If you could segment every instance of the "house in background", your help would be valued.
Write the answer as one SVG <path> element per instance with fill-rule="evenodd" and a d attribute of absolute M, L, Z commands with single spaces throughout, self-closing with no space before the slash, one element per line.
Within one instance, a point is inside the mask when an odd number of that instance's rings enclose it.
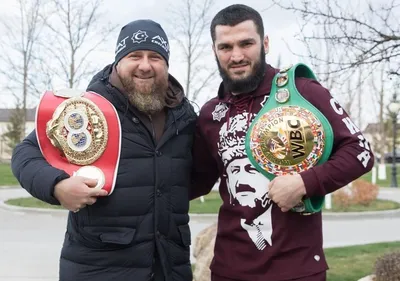
<path fill-rule="evenodd" d="M 391 123 L 389 128 L 390 132 L 385 135 L 381 135 L 379 128 L 379 123 L 369 123 L 365 129 L 364 129 L 363 133 L 365 137 L 370 143 L 375 155 L 376 159 L 379 160 L 381 156 L 378 152 L 376 148 L 378 144 L 384 144 L 383 153 L 384 159 L 386 163 L 392 163 L 393 143 L 392 133 L 393 127 Z M 396 123 L 396 128 L 397 132 L 396 145 L 397 162 L 400 162 L 400 144 L 399 146 L 400 138 L 400 123 Z"/>
<path fill-rule="evenodd" d="M 13 113 L 14 109 L 8 109 L 0 108 L 0 136 L 1 136 L 5 133 L 7 132 L 7 125 L 9 124 L 9 120 Z M 36 108 L 29 108 L 27 110 L 25 135 L 28 135 L 35 127 L 35 120 Z M 0 137 L 0 160 L 4 161 L 5 160 L 10 160 L 11 158 L 11 153 L 10 149 L 7 145 L 5 140 L 4 139 Z"/>

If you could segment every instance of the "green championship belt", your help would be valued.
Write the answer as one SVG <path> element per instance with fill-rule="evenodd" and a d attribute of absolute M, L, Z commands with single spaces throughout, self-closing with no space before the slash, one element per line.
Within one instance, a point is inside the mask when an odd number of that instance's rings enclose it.
<path fill-rule="evenodd" d="M 273 79 L 270 96 L 263 107 L 253 121 L 247 133 L 245 144 L 248 157 L 253 166 L 266 177 L 271 180 L 277 176 L 299 173 L 327 161 L 331 153 L 334 138 L 332 128 L 325 116 L 299 93 L 295 85 L 295 77 L 303 77 L 316 80 L 316 77 L 310 68 L 304 64 L 298 64 L 292 67 L 281 70 Z M 318 212 L 322 209 L 325 197 L 316 196 L 303 199 L 292 211 L 307 214 Z"/>

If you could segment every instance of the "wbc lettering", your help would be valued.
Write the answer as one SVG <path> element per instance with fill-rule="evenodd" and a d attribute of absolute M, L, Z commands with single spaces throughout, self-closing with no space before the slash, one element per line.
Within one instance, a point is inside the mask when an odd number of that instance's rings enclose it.
<path fill-rule="evenodd" d="M 301 128 L 301 124 L 299 120 L 298 121 L 297 119 L 295 124 L 292 123 L 292 119 L 287 122 L 288 128 L 292 129 L 289 133 L 289 141 L 291 148 L 293 158 L 298 159 L 296 158 L 303 157 L 305 154 L 305 148 L 304 144 L 305 142 L 304 137 L 300 129 Z"/>

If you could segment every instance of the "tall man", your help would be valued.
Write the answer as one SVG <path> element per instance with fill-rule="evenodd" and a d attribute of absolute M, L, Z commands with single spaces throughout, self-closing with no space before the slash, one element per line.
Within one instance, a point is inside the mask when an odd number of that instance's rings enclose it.
<path fill-rule="evenodd" d="M 306 216 L 304 212 L 294 212 L 294 207 L 307 198 L 326 195 L 344 186 L 370 170 L 373 166 L 374 158 L 367 142 L 343 109 L 327 90 L 313 79 L 298 77 L 294 82 L 298 91 L 313 107 L 324 115 L 333 130 L 332 151 L 328 160 L 320 165 L 316 165 L 296 174 L 276 176 L 272 181 L 260 173 L 249 159 L 249 152 L 246 148 L 247 136 L 250 127 L 257 114 L 271 98 L 283 103 L 290 97 L 283 92 L 271 93 L 271 89 L 279 71 L 263 61 L 269 45 L 268 37 L 264 37 L 264 29 L 262 19 L 258 12 L 246 5 L 232 5 L 218 12 L 211 22 L 211 34 L 214 52 L 222 80 L 217 96 L 209 101 L 202 107 L 198 121 L 194 147 L 194 175 L 191 193 L 191 199 L 207 194 L 220 177 L 219 190 L 223 203 L 219 211 L 218 228 L 213 260 L 211 265 L 212 281 L 257 280 L 279 281 L 286 280 L 311 281 L 326 281 L 326 271 L 328 267 L 323 253 L 321 212 L 317 212 Z M 271 151 L 287 153 L 292 148 L 277 142 L 266 143 Z M 276 129 L 275 136 L 285 140 L 285 133 Z M 276 112 L 282 112 L 282 107 L 278 106 Z M 280 70 L 283 77 L 286 70 Z M 271 124 L 272 129 L 277 124 Z M 315 145 L 321 147 L 321 142 Z"/>

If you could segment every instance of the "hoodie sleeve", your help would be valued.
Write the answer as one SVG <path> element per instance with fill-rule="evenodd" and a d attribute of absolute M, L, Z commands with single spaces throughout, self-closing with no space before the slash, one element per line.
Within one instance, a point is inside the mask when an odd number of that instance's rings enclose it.
<path fill-rule="evenodd" d="M 218 170 L 218 166 L 216 161 L 212 155 L 207 143 L 204 132 L 203 133 L 202 128 L 206 128 L 200 124 L 204 118 L 201 113 L 197 121 L 192 154 L 193 158 L 192 182 L 189 194 L 190 200 L 194 199 L 207 194 L 211 191 L 219 176 Z"/>
<path fill-rule="evenodd" d="M 12 155 L 11 164 L 12 172 L 23 188 L 29 192 L 34 197 L 50 204 L 56 205 L 60 204 L 57 199 L 53 196 L 54 188 L 57 183 L 64 179 L 69 178 L 67 173 L 52 166 L 44 159 L 39 147 L 35 131 L 33 131 L 19 144 L 15 148 Z"/>
<path fill-rule="evenodd" d="M 335 99 L 330 94 L 328 90 L 323 87 L 316 81 L 307 79 L 304 83 L 295 82 L 301 94 L 310 102 L 321 111 L 323 115 L 327 118 L 333 130 L 334 136 L 333 148 L 329 160 L 322 164 L 314 167 L 300 174 L 304 182 L 307 194 L 307 196 L 323 196 L 340 188 L 355 180 L 372 169 L 374 162 L 374 157 L 368 141 L 364 137 L 360 130 L 353 122 L 348 115 Z"/>

